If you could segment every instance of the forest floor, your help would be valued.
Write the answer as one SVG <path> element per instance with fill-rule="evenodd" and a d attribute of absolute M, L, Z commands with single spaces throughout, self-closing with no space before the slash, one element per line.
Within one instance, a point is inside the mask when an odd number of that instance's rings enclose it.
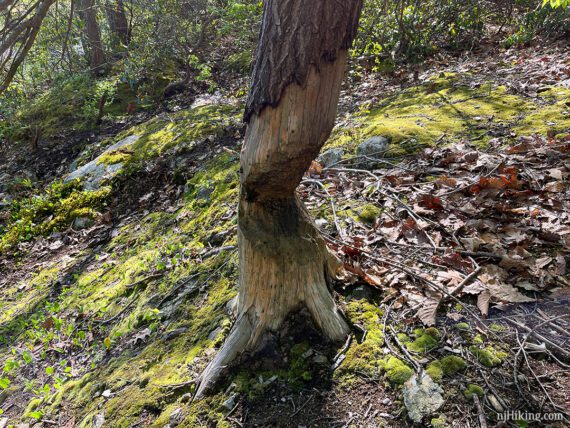
<path fill-rule="evenodd" d="M 161 110 L 105 123 L 101 131 L 45 141 L 36 154 L 21 146 L 3 145 L 0 151 L 0 275 L 0 410 L 0 427 L 159 427 L 236 426 L 283 427 L 536 426 L 568 424 L 570 416 L 570 316 L 567 310 L 570 298 L 570 73 L 570 48 L 555 44 L 550 47 L 475 52 L 462 58 L 438 57 L 415 74 L 405 69 L 388 79 L 353 71 L 342 93 L 337 125 L 319 160 L 308 171 L 298 192 L 345 268 L 335 287 L 338 304 L 353 327 L 345 345 L 322 344 L 318 333 L 304 324 L 301 312 L 256 355 L 230 373 L 215 394 L 201 401 L 192 401 L 193 383 L 232 327 L 227 305 L 236 294 L 238 162 L 244 132 L 241 101 L 228 96 L 206 96 L 166 104 Z M 381 153 L 366 151 L 361 144 L 371 138 Z M 522 412 L 504 423 L 498 420 L 507 411 Z M 530 421 L 539 412 L 543 422 Z"/>

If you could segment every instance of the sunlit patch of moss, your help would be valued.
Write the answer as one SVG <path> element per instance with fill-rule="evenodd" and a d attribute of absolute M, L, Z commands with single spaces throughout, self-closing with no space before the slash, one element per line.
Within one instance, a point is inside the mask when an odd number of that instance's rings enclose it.
<path fill-rule="evenodd" d="M 472 338 L 471 342 L 474 344 L 483 344 L 485 341 L 482 335 L 478 333 Z"/>
<path fill-rule="evenodd" d="M 500 324 L 493 323 L 489 325 L 489 329 L 492 331 L 497 333 L 502 332 L 506 330 L 505 326 L 500 325 Z"/>
<path fill-rule="evenodd" d="M 512 129 L 518 135 L 525 135 L 534 134 L 545 135 L 548 133 L 556 134 L 570 130 L 570 111 L 568 103 L 570 102 L 570 89 L 559 87 L 554 87 L 538 94 L 544 103 L 536 106 L 536 108 L 527 113 Z"/>
<path fill-rule="evenodd" d="M 432 427 L 435 428 L 447 428 L 450 426 L 447 422 L 446 416 L 443 414 L 436 418 L 432 418 L 430 422 Z"/>
<path fill-rule="evenodd" d="M 463 358 L 454 355 L 450 355 L 442 358 L 442 359 L 433 361 L 427 366 L 426 371 L 435 382 L 440 382 L 444 376 L 451 376 L 467 367 L 467 364 Z"/>
<path fill-rule="evenodd" d="M 358 220 L 368 224 L 373 224 L 380 214 L 381 210 L 377 207 L 371 204 L 369 204 L 359 207 L 356 211 L 358 216 Z"/>
<path fill-rule="evenodd" d="M 6 225 L 0 229 L 0 253 L 10 249 L 16 244 L 23 241 L 28 241 L 39 235 L 45 235 L 62 227 L 68 227 L 75 218 L 81 217 L 96 218 L 97 210 L 104 205 L 111 192 L 108 186 L 94 191 L 80 190 L 76 182 L 64 184 L 58 181 L 53 183 L 43 192 L 34 196 L 14 201 L 9 209 L 10 216 Z"/>
<path fill-rule="evenodd" d="M 466 331 L 470 330 L 470 326 L 468 323 L 464 322 L 461 322 L 454 325 L 454 327 L 458 330 L 462 331 Z"/>
<path fill-rule="evenodd" d="M 482 397 L 484 394 L 484 390 L 479 386 L 475 384 L 469 384 L 466 390 L 463 391 L 463 394 L 467 400 L 473 400 L 473 396 L 475 396 Z"/>
<path fill-rule="evenodd" d="M 385 371 L 387 379 L 393 384 L 398 385 L 402 385 L 413 376 L 414 372 L 408 365 L 401 360 L 393 356 L 387 356 L 380 361 L 381 368 Z"/>
<path fill-rule="evenodd" d="M 492 346 L 488 346 L 484 348 L 480 348 L 472 344 L 469 349 L 473 355 L 477 357 L 478 361 L 483 365 L 490 368 L 502 364 L 505 359 L 508 355 L 506 352 L 496 349 Z"/>
<path fill-rule="evenodd" d="M 516 123 L 521 115 L 535 111 L 536 105 L 518 96 L 509 94 L 506 88 L 489 83 L 477 88 L 464 87 L 457 76 L 445 76 L 433 80 L 423 85 L 410 88 L 388 97 L 379 104 L 359 113 L 350 132 L 335 131 L 328 146 L 348 146 L 357 144 L 369 137 L 379 135 L 389 138 L 391 142 L 390 150 L 392 154 L 401 154 L 425 145 L 432 145 L 439 139 L 457 141 L 463 138 L 478 139 L 483 142 L 490 138 L 486 132 L 494 126 Z M 403 150 L 401 142 L 415 142 L 409 150 Z"/>
<path fill-rule="evenodd" d="M 409 342 L 405 344 L 406 348 L 412 352 L 423 353 L 428 351 L 436 347 L 441 337 L 441 335 L 437 329 L 433 327 L 426 329 L 418 329 L 414 330 L 415 340 Z"/>
<path fill-rule="evenodd" d="M 345 314 L 352 323 L 359 325 L 367 331 L 365 339 L 360 343 L 353 343 L 346 353 L 346 357 L 337 371 L 336 370 L 334 375 L 347 378 L 359 373 L 371 376 L 379 375 L 380 369 L 380 359 L 383 357 L 382 348 L 384 341 L 382 330 L 381 318 L 383 314 L 382 310 L 375 304 L 365 300 L 355 300 L 350 301 L 346 306 Z"/>

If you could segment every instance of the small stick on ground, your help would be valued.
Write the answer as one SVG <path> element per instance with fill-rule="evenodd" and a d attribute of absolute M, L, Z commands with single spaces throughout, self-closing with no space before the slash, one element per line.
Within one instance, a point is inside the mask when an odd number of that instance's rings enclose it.
<path fill-rule="evenodd" d="M 474 402 L 477 409 L 479 422 L 481 428 L 487 428 L 487 424 L 483 408 L 480 402 L 479 397 L 475 394 L 474 393 L 473 398 Z"/>

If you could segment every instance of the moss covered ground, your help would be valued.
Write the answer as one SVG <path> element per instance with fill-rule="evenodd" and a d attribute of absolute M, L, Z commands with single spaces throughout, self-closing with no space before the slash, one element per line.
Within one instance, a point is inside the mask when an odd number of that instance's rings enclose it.
<path fill-rule="evenodd" d="M 4 368 L 0 381 L 0 406 L 13 423 L 55 420 L 62 424 L 73 419 L 76 427 L 90 427 L 103 418 L 103 427 L 124 428 L 136 426 L 165 427 L 174 411 L 181 409 L 180 427 L 211 426 L 233 426 L 224 403 L 236 392 L 250 400 L 261 399 L 273 381 L 296 389 L 310 388 L 325 373 L 336 389 L 357 388 L 362 379 L 374 381 L 396 394 L 415 371 L 405 354 L 417 361 L 437 383 L 443 383 L 445 399 L 463 394 L 466 401 L 487 391 L 469 381 L 482 369 L 499 368 L 509 357 L 510 350 L 490 336 L 482 336 L 467 323 L 451 323 L 440 328 L 422 328 L 407 323 L 393 326 L 403 349 L 392 355 L 386 343 L 383 297 L 380 290 L 364 297 L 344 291 L 339 303 L 349 320 L 362 335 L 355 338 L 332 372 L 330 357 L 315 354 L 313 343 L 299 342 L 288 350 L 285 365 L 255 373 L 245 370 L 231 374 L 219 392 L 200 402 L 191 402 L 192 383 L 227 335 L 232 322 L 226 306 L 236 294 L 237 254 L 238 147 L 234 138 L 241 109 L 233 105 L 209 105 L 157 117 L 120 133 L 95 148 L 91 147 L 77 159 L 80 165 L 114 142 L 133 134 L 141 138 L 128 149 L 107 154 L 99 162 L 123 165 L 121 174 L 96 191 L 85 191 L 78 182 L 65 186 L 55 181 L 37 194 L 14 200 L 0 231 L 0 252 L 23 263 L 27 252 L 17 250 L 19 242 L 57 241 L 77 217 L 90 217 L 95 226 L 110 232 L 101 240 L 82 236 L 83 245 L 53 250 L 20 276 L 13 271 L 0 292 L 0 361 Z M 328 146 L 343 146 L 350 154 L 364 138 L 377 135 L 389 137 L 393 155 L 409 152 L 421 146 L 451 143 L 466 139 L 485 145 L 498 134 L 512 140 L 520 134 L 569 132 L 568 89 L 554 88 L 540 93 L 538 99 L 527 99 L 491 82 L 471 89 L 463 76 L 444 74 L 423 85 L 412 87 L 358 112 L 350 129 L 337 129 Z M 169 179 L 162 188 L 145 189 L 157 194 L 177 185 L 179 194 L 167 203 L 144 206 L 143 191 L 138 205 L 108 226 L 103 215 L 114 207 L 113 200 L 136 187 L 137 173 L 164 159 Z M 371 226 L 381 212 L 377 206 L 348 200 L 337 212 Z M 182 157 L 192 162 L 192 173 L 177 179 L 177 163 Z M 445 414 L 431 420 L 432 426 L 447 426 Z M 328 208 L 312 210 L 316 217 L 330 215 Z"/>

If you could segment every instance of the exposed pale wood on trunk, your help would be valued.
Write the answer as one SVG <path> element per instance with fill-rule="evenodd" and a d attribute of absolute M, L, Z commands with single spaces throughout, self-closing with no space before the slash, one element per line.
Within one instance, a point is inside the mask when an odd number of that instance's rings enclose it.
<path fill-rule="evenodd" d="M 342 341 L 349 329 L 336 307 L 329 285 L 340 263 L 329 250 L 295 191 L 311 161 L 315 158 L 331 132 L 346 64 L 347 50 L 354 37 L 362 4 L 361 0 L 334 2 L 327 0 L 266 0 L 260 39 L 253 75 L 253 85 L 246 108 L 245 118 L 249 123 L 241 155 L 240 170 L 241 189 L 238 228 L 238 239 L 240 266 L 236 322 L 226 341 L 199 379 L 196 395 L 200 397 L 213 386 L 224 369 L 244 352 L 255 351 L 265 332 L 278 330 L 291 313 L 304 307 L 308 309 L 315 323 L 328 339 Z"/>
<path fill-rule="evenodd" d="M 320 72 L 313 66 L 304 88 L 296 84 L 290 85 L 284 92 L 281 104 L 276 108 L 266 107 L 259 116 L 252 116 L 248 129 L 242 154 L 242 194 L 240 202 L 238 235 L 240 263 L 239 292 L 237 306 L 238 320 L 224 345 L 202 375 L 202 380 L 197 393 L 199 397 L 212 386 L 224 368 L 243 352 L 255 350 L 264 332 L 277 330 L 288 315 L 304 306 L 308 309 L 315 323 L 330 340 L 341 341 L 349 329 L 336 307 L 328 286 L 339 265 L 339 261 L 327 248 L 322 238 L 295 192 L 304 172 L 328 137 L 333 126 L 346 59 L 346 51 L 342 51 L 335 62 L 321 64 Z"/>

